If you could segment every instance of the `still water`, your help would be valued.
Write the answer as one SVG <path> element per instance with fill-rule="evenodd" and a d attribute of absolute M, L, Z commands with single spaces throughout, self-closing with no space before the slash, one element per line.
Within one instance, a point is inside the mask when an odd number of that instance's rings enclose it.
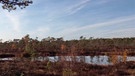
<path fill-rule="evenodd" d="M 126 57 L 118 55 L 119 56 L 58 56 L 48 57 L 50 56 L 46 57 L 40 57 L 32 59 L 32 60 L 36 60 L 41 61 L 48 60 L 53 62 L 62 61 L 73 61 L 82 62 L 90 64 L 103 65 L 112 65 L 112 64 L 126 61 L 135 61 L 135 56 L 126 56 Z"/>
<path fill-rule="evenodd" d="M 49 57 L 51 56 L 43 57 L 39 57 L 30 59 L 33 61 L 37 60 L 35 61 L 43 61 L 48 60 L 53 62 L 62 61 L 71 61 L 82 62 L 90 64 L 103 65 L 112 65 L 112 64 L 121 62 L 126 61 L 135 61 L 135 56 L 126 56 L 126 57 L 118 55 L 109 56 L 103 55 L 105 56 L 57 56 Z M 3 60 L 14 60 L 14 58 L 0 58 L 1 62 Z"/>

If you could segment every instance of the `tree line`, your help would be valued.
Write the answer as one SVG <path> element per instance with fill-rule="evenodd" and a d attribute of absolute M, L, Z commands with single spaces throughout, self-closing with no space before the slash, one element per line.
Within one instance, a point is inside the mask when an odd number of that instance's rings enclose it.
<path fill-rule="evenodd" d="M 95 38 L 91 37 L 88 39 L 84 38 L 86 37 L 81 36 L 79 40 L 64 40 L 63 37 L 57 38 L 51 37 L 43 38 L 42 40 L 38 40 L 38 37 L 37 37 L 34 39 L 30 38 L 30 36 L 28 35 L 25 36 L 21 38 L 23 39 L 15 39 L 11 41 L 0 42 L 0 53 L 26 53 L 31 55 L 32 56 L 54 56 L 59 55 L 57 56 L 64 55 L 86 55 L 97 54 L 101 54 L 103 52 L 125 52 L 123 51 L 128 50 L 130 52 L 134 52 L 135 48 L 135 37 L 129 38 Z M 0 41 L 2 41 L 1 39 Z"/>

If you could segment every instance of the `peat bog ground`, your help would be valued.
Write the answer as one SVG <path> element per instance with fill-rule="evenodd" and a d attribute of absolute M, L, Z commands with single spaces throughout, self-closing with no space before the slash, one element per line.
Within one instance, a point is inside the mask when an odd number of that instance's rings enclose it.
<path fill-rule="evenodd" d="M 135 74 L 135 58 L 134 60 L 135 52 L 135 38 L 123 38 L 103 39 L 86 39 L 74 40 L 64 41 L 63 38 L 56 38 L 50 37 L 50 39 L 42 39 L 41 41 L 34 39 L 30 38 L 28 34 L 26 36 L 19 40 L 8 41 L 0 43 L 0 76 L 126 76 L 134 76 Z M 48 58 L 54 57 L 53 61 L 52 61 Z M 109 64 L 103 64 L 107 62 Z M 40 61 L 40 58 L 44 58 L 42 59 Z M 67 56 L 68 57 L 70 58 L 68 60 Z M 78 57 L 80 58 L 78 60 L 77 56 Z M 85 57 L 89 57 L 88 59 Z M 56 59 L 54 58 L 57 57 Z M 98 63 L 103 63 L 101 64 Z"/>

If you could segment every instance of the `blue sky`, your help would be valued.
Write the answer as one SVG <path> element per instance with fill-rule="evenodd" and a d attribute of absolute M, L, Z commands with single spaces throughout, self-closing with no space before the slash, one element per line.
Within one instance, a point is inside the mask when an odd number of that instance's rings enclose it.
<path fill-rule="evenodd" d="M 90 37 L 101 38 L 125 37 L 135 37 L 135 0 L 33 0 L 34 3 L 25 9 L 22 10 L 18 9 L 15 11 L 8 12 L 7 10 L 2 10 L 4 9 L 0 8 L 0 39 L 7 40 L 17 38 L 15 39 L 21 38 L 27 34 L 29 34 L 32 38 L 39 37 L 39 39 L 45 38 L 49 36 L 54 37 L 64 37 L 65 40 L 75 39 L 79 39 L 80 36 L 84 36 L 88 38 Z"/>

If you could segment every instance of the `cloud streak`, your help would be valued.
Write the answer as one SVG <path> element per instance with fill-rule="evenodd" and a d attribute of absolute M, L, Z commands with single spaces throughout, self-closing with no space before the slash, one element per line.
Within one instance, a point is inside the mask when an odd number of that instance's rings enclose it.
<path fill-rule="evenodd" d="M 71 15 L 79 11 L 85 7 L 89 1 L 92 1 L 90 0 L 83 0 L 77 4 L 72 6 L 68 8 L 67 7 L 67 12 L 70 16 Z"/>
<path fill-rule="evenodd" d="M 92 24 L 86 26 L 78 27 L 72 27 L 65 29 L 61 32 L 58 33 L 65 36 L 67 35 L 67 36 L 71 34 L 72 32 L 72 34 L 76 34 L 80 32 L 80 31 L 84 31 L 89 30 L 96 29 L 108 26 L 114 26 L 116 24 L 127 23 L 125 22 L 135 20 L 135 15 L 131 16 L 121 17 L 120 18 L 112 19 L 112 20 L 100 23 Z"/>
<path fill-rule="evenodd" d="M 64 1 L 56 0 L 35 0 L 33 5 L 27 8 L 22 10 L 18 9 L 14 11 L 8 12 L 6 10 L 0 9 L 1 13 L 0 14 L 0 26 L 1 24 L 0 33 L 0 38 L 5 39 L 18 38 L 22 37 L 27 34 L 29 34 L 33 37 L 37 36 L 41 38 L 49 36 L 58 37 L 63 37 L 67 39 L 80 38 L 78 37 L 83 36 L 90 37 L 88 36 L 101 37 L 111 37 L 115 36 L 119 33 L 123 33 L 123 37 L 125 35 L 129 36 L 128 33 L 131 35 L 132 32 L 135 33 L 134 29 L 129 29 L 131 28 L 135 28 L 135 14 L 135 10 L 132 8 L 135 6 L 133 1 L 131 0 L 117 1 L 119 0 L 62 0 Z M 133 37 L 135 35 L 133 34 L 132 34 Z M 130 30 L 126 30 L 126 28 L 128 29 Z M 128 31 L 127 32 L 127 33 L 124 32 Z M 117 35 L 120 36 L 122 35 Z"/>

